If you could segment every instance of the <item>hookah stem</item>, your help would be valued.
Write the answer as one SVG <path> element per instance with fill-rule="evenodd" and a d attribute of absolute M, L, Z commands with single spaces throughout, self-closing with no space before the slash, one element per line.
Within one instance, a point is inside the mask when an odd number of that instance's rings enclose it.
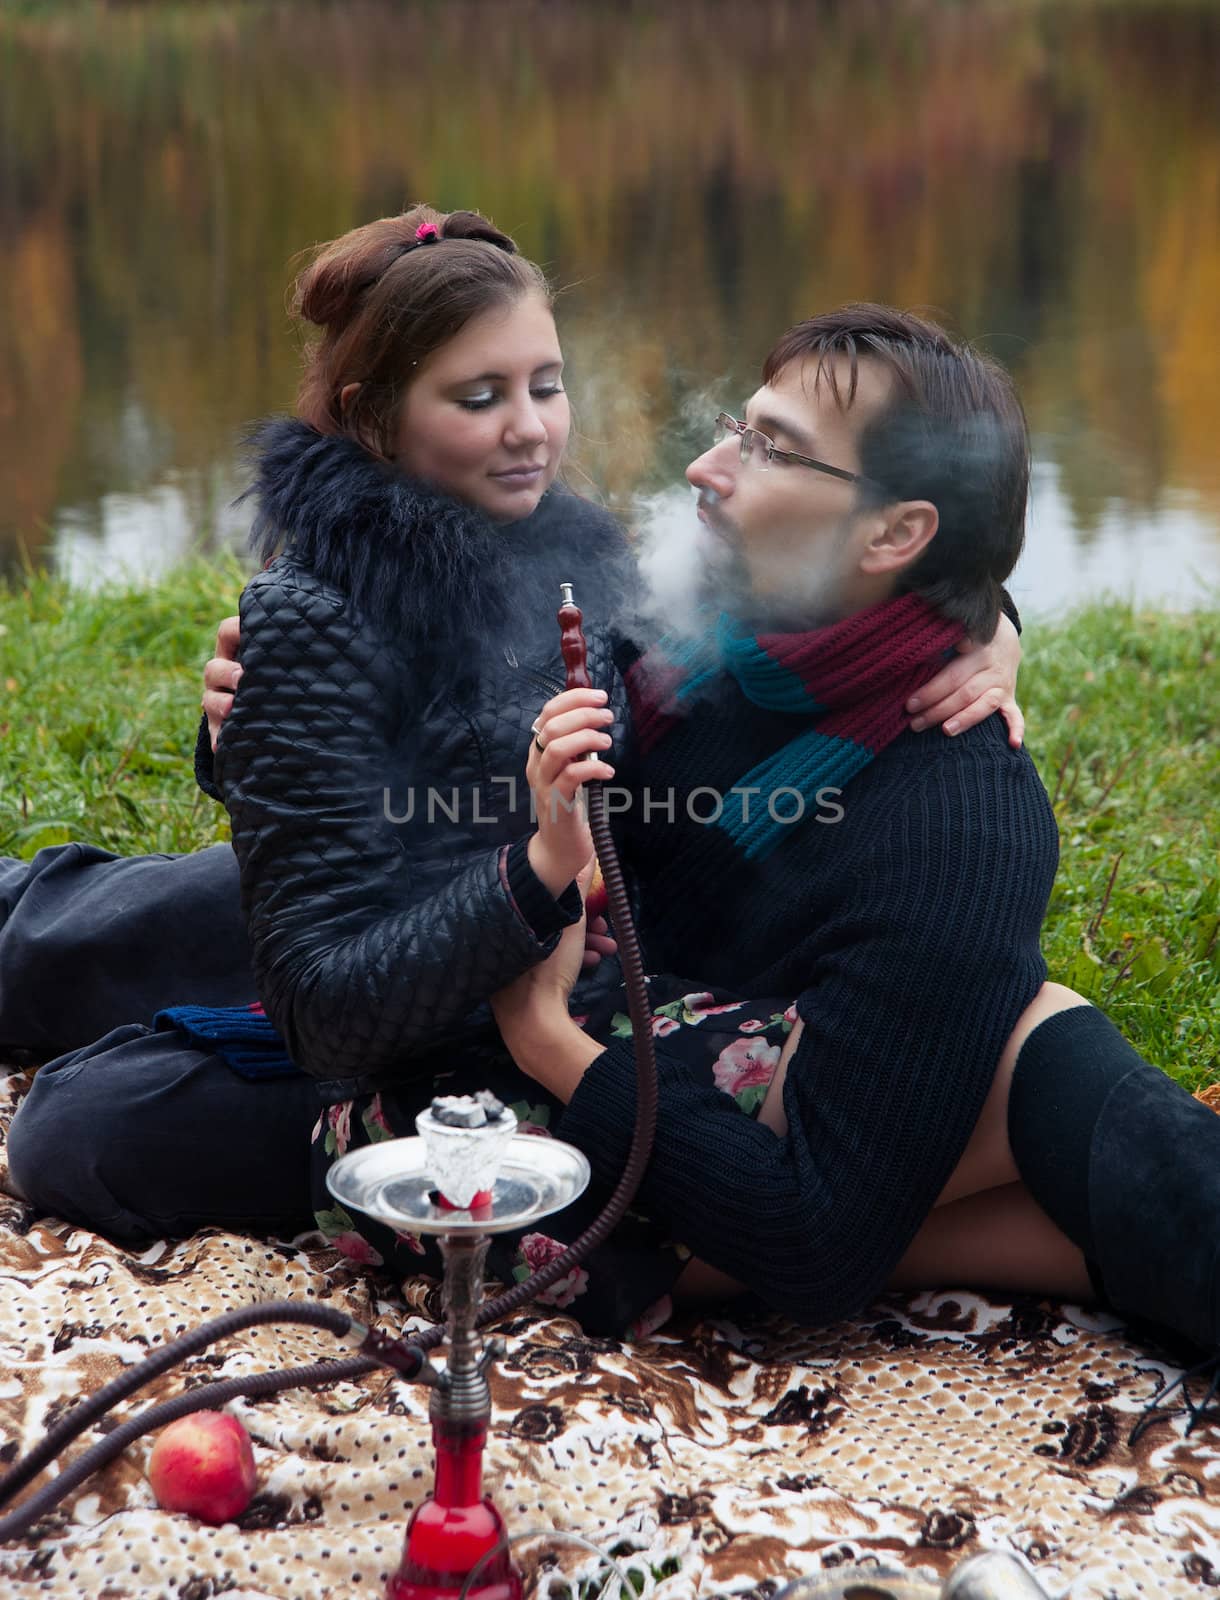
<path fill-rule="evenodd" d="M 635 1126 L 626 1165 L 609 1201 L 591 1225 L 555 1259 L 484 1306 L 476 1325 L 481 1326 L 519 1308 L 568 1272 L 609 1235 L 635 1197 L 651 1155 L 657 1116 L 657 1084 L 654 1040 L 641 951 L 631 915 L 628 894 L 609 825 L 601 781 L 590 781 L 586 786 L 590 828 L 606 888 L 610 919 L 615 931 L 624 976 L 636 1060 L 637 1094 Z M 572 600 L 572 584 L 561 584 L 563 600 L 558 612 L 562 652 L 567 671 L 566 688 L 591 687 L 587 666 L 587 647 L 581 627 L 582 613 Z M 415 1342 L 426 1348 L 426 1336 Z"/>
<path fill-rule="evenodd" d="M 132 1417 L 99 1440 L 14 1512 L 0 1518 L 0 1543 L 18 1537 L 76 1487 L 138 1437 L 192 1411 L 218 1408 L 234 1398 L 267 1396 L 289 1388 L 315 1386 L 367 1374 L 381 1365 L 410 1380 L 420 1372 L 425 1354 L 443 1341 L 446 1327 L 439 1323 L 404 1342 L 368 1328 L 336 1308 L 296 1301 L 272 1301 L 224 1313 L 157 1350 L 83 1402 L 48 1431 L 43 1440 L 0 1479 L 0 1508 L 7 1504 L 52 1459 L 95 1420 L 147 1382 L 209 1345 L 248 1326 L 278 1322 L 302 1323 L 323 1328 L 342 1338 L 359 1337 L 362 1356 L 200 1385 Z M 516 1310 L 569 1271 L 608 1236 L 634 1198 L 651 1154 L 658 1110 L 655 1053 L 641 952 L 599 782 L 586 784 L 590 828 L 602 873 L 625 981 L 637 1069 L 636 1123 L 625 1169 L 602 1213 L 562 1254 L 521 1283 L 482 1306 L 474 1325 L 479 1328 Z M 559 616 L 568 687 L 589 687 L 581 613 L 571 600 L 571 585 L 564 584 Z"/>

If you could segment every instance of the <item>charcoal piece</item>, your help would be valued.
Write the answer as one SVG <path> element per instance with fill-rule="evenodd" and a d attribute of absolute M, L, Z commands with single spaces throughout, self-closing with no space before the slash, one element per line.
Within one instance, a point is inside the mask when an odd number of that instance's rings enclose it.
<path fill-rule="evenodd" d="M 499 1122 L 505 1114 L 505 1106 L 490 1090 L 476 1091 L 475 1099 L 484 1111 L 488 1122 Z"/>
<path fill-rule="evenodd" d="M 484 1107 L 471 1096 L 438 1096 L 433 1099 L 431 1109 L 433 1116 L 437 1122 L 445 1126 L 460 1128 L 477 1128 L 485 1125 L 488 1119 Z"/>

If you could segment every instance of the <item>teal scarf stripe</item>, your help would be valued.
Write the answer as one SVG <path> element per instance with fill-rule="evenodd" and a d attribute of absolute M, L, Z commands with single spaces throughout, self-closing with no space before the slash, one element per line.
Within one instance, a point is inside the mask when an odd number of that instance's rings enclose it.
<path fill-rule="evenodd" d="M 693 635 L 665 634 L 657 641 L 657 649 L 669 663 L 686 671 L 700 671 L 710 666 L 714 658 L 712 647 L 715 631 L 709 627 Z"/>
<path fill-rule="evenodd" d="M 659 641 L 659 648 L 665 660 L 686 674 L 682 682 L 673 692 L 673 699 L 678 702 L 693 697 L 715 674 L 717 667 L 715 652 L 713 647 L 714 633 L 710 628 L 694 636 L 666 635 Z"/>
<path fill-rule="evenodd" d="M 825 709 L 814 697 L 799 674 L 777 660 L 760 646 L 755 636 L 734 634 L 727 617 L 722 616 L 718 632 L 721 651 L 726 667 L 737 680 L 744 694 L 755 704 L 763 708 L 795 713 L 814 714 Z"/>
<path fill-rule="evenodd" d="M 740 623 L 723 612 L 696 636 L 664 635 L 657 647 L 669 664 L 688 674 L 672 696 L 677 702 L 693 698 L 723 668 L 732 674 L 748 699 L 760 707 L 789 713 L 814 714 L 827 709 L 814 698 L 799 673 L 782 664 L 760 646 L 754 634 L 742 632 Z"/>
<path fill-rule="evenodd" d="M 801 676 L 766 652 L 754 637 L 732 639 L 725 646 L 725 664 L 741 686 L 741 692 L 757 706 L 765 706 L 769 710 L 794 710 L 809 715 L 826 709 L 813 697 Z"/>
<path fill-rule="evenodd" d="M 813 730 L 796 738 L 736 781 L 738 789 L 758 788 L 761 792 L 754 795 L 729 794 L 724 797 L 724 809 L 715 824 L 749 860 L 766 859 L 796 823 L 797 807 L 792 794 L 775 795 L 782 788 L 798 790 L 805 805 L 800 821 L 807 824 L 818 809 L 817 792 L 828 787 L 844 788 L 849 780 L 873 759 L 874 751 L 853 741 Z"/>
<path fill-rule="evenodd" d="M 717 675 L 715 666 L 709 666 L 697 672 L 693 672 L 679 687 L 675 692 L 673 697 L 676 702 L 695 697 L 703 686 Z"/>

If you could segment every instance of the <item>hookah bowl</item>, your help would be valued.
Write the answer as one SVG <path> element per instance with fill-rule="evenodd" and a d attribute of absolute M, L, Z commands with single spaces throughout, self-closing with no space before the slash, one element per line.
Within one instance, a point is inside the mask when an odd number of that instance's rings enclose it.
<path fill-rule="evenodd" d="M 434 1492 L 415 1509 L 408 1524 L 402 1560 L 386 1587 L 386 1600 L 458 1600 L 476 1566 L 481 1569 L 477 1582 L 468 1589 L 469 1600 L 522 1600 L 522 1579 L 510 1559 L 503 1518 L 482 1486 L 483 1455 L 491 1409 L 487 1370 L 505 1346 L 496 1338 L 483 1345 L 476 1327 L 483 1291 L 483 1269 L 491 1235 L 523 1227 L 569 1205 L 585 1190 L 591 1174 L 587 1159 L 573 1145 L 517 1134 L 515 1116 L 488 1094 L 441 1098 L 415 1120 L 421 1137 L 387 1140 L 347 1154 L 327 1174 L 327 1186 L 340 1202 L 400 1230 L 437 1236 L 444 1263 L 443 1297 L 450 1355 L 444 1371 L 427 1362 L 419 1376 L 433 1389 L 429 1410 L 436 1456 Z"/>

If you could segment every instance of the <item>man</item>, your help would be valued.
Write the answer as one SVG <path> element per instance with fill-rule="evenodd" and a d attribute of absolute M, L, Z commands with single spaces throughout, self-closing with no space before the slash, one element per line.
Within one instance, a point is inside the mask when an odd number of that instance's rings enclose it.
<path fill-rule="evenodd" d="M 1046 979 L 1037 940 L 1058 857 L 1054 816 L 1031 760 L 1006 744 L 998 717 L 933 746 L 893 726 L 930 618 L 953 619 L 984 637 L 999 613 L 1001 586 L 1021 548 L 1029 470 L 1025 421 L 1007 375 L 929 323 L 881 307 L 859 306 L 809 320 L 779 339 L 742 423 L 722 415 L 719 442 L 687 469 L 723 570 L 747 579 L 733 603 L 750 627 L 719 632 L 719 659 L 683 673 L 671 651 L 627 663 L 642 751 L 634 789 L 677 794 L 669 825 L 628 813 L 625 842 L 648 890 L 642 932 L 649 970 L 680 971 L 749 995 L 794 998 L 798 1019 L 758 1124 L 657 1042 L 660 1094 L 657 1139 L 641 1199 L 700 1259 L 680 1288 L 723 1289 L 736 1279 L 804 1323 L 855 1312 L 882 1286 L 974 1282 L 1088 1298 L 1096 1285 L 1121 1309 L 1161 1319 L 1209 1349 L 1220 1343 L 1216 1246 L 1220 1196 L 1220 1121 L 1133 1051 L 1098 1011 Z M 602 1181 L 622 1171 L 632 1119 L 635 1072 L 628 1044 L 591 1038 L 567 1015 L 573 951 L 561 948 L 492 1001 L 516 1063 L 570 1107 L 556 1131 L 585 1150 Z M 541 822 L 574 864 L 589 848 L 578 817 L 551 799 L 570 799 L 571 762 L 593 748 L 593 719 L 581 690 L 548 703 L 529 764 Z M 806 799 L 823 776 L 837 775 L 839 818 L 782 827 L 764 812 L 768 781 Z M 697 791 L 754 796 L 754 822 L 702 823 L 683 801 Z"/>

